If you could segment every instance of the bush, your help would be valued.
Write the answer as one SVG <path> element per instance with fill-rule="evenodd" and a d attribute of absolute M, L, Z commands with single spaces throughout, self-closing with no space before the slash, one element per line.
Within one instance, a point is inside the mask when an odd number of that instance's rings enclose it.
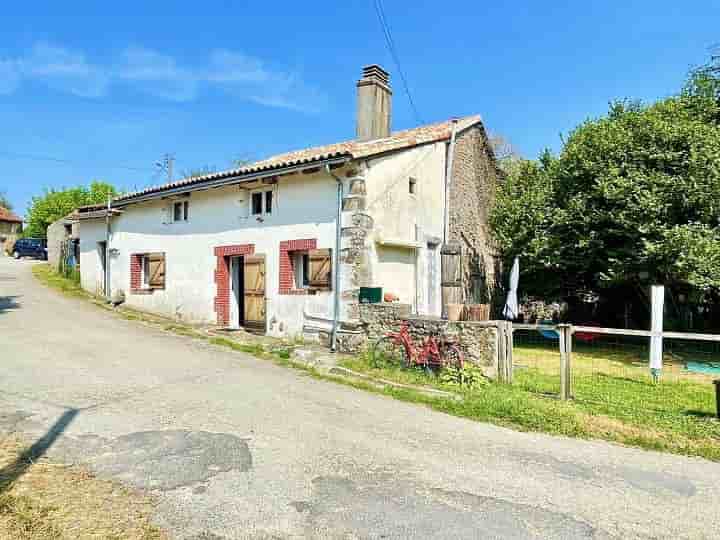
<path fill-rule="evenodd" d="M 459 386 L 470 389 L 475 388 L 489 384 L 489 380 L 484 375 L 480 367 L 473 364 L 466 364 L 462 369 L 454 366 L 449 366 L 443 369 L 439 374 L 439 379 L 442 384 L 453 386 Z"/>

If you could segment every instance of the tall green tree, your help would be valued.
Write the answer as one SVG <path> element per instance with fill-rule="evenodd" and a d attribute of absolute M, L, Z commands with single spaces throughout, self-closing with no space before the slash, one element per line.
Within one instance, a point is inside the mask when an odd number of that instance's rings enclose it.
<path fill-rule="evenodd" d="M 715 71 L 705 68 L 695 71 L 680 94 L 649 105 L 626 101 L 614 103 L 605 117 L 587 121 L 571 132 L 557 158 L 546 155 L 537 163 L 529 163 L 513 174 L 501 188 L 491 220 L 501 247 L 507 258 L 522 255 L 528 275 L 544 278 L 536 282 L 540 287 L 564 289 L 566 294 L 583 289 L 598 289 L 604 286 L 652 281 L 671 285 L 691 287 L 704 292 L 720 290 L 720 83 Z"/>
<path fill-rule="evenodd" d="M 99 181 L 94 181 L 88 186 L 80 186 L 58 190 L 46 188 L 42 196 L 33 197 L 27 211 L 26 220 L 27 225 L 24 232 L 24 236 L 45 238 L 48 226 L 57 220 L 67 215 L 80 206 L 95 204 L 100 204 L 106 202 L 109 196 L 114 197 L 119 192 L 110 184 Z"/>

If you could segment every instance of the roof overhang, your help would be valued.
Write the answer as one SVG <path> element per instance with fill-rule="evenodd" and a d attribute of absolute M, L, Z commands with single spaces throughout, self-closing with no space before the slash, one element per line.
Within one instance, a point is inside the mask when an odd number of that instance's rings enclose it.
<path fill-rule="evenodd" d="M 70 221 L 66 221 L 66 224 L 71 224 L 76 221 L 81 221 L 93 219 L 102 219 L 107 217 L 108 213 L 108 209 L 104 209 L 100 210 L 95 210 L 77 213 Z M 121 210 L 111 209 L 109 212 L 110 216 L 120 215 L 123 212 Z"/>
<path fill-rule="evenodd" d="M 251 182 L 264 178 L 297 173 L 313 169 L 317 169 L 326 165 L 337 167 L 349 162 L 354 158 L 350 154 L 305 162 L 304 163 L 237 174 L 232 174 L 177 186 L 139 194 L 115 200 L 111 203 L 113 208 L 121 208 L 128 205 L 162 198 L 170 197 L 192 192 Z"/>

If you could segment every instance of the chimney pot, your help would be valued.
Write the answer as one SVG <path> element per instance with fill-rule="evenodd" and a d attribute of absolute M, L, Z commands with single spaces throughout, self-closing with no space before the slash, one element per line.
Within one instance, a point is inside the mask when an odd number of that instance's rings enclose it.
<path fill-rule="evenodd" d="M 389 82 L 389 74 L 379 65 L 374 64 L 363 67 L 361 79 L 357 83 L 357 123 L 356 132 L 358 141 L 367 141 L 390 136 L 391 126 L 391 110 L 392 92 Z"/>

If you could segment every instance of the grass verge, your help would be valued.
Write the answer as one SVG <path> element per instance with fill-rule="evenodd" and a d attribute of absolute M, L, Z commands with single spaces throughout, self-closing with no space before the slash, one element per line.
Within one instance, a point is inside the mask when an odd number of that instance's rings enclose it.
<path fill-rule="evenodd" d="M 16 462 L 24 449 L 23 443 L 15 437 L 6 437 L 0 441 L 0 540 L 53 540 L 102 538 L 107 539 L 158 540 L 167 539 L 165 534 L 150 523 L 151 501 L 144 496 L 112 482 L 98 479 L 81 469 L 54 464 L 44 459 L 39 460 L 28 465 Z"/>
<path fill-rule="evenodd" d="M 637 382 L 623 378 L 600 377 L 599 381 L 591 380 L 589 375 L 574 378 L 575 400 L 563 402 L 551 397 L 556 385 L 555 377 L 533 370 L 525 370 L 517 374 L 514 385 L 492 383 L 472 389 L 459 390 L 453 386 L 453 391 L 464 396 L 460 401 L 421 395 L 416 392 L 389 392 L 400 399 L 425 404 L 436 410 L 463 417 L 527 431 L 537 431 L 573 437 L 602 439 L 627 445 L 648 449 L 701 457 L 720 462 L 720 424 L 709 411 L 710 403 L 706 387 L 701 394 L 695 383 L 682 383 L 670 382 L 639 387 Z M 341 362 L 343 366 L 358 372 L 406 384 L 425 385 L 444 390 L 450 389 L 439 378 L 430 376 L 419 370 L 410 370 L 387 366 L 374 367 L 367 356 L 361 356 Z M 521 361 L 527 352 L 516 346 L 516 357 Z M 665 407 L 653 407 L 662 403 Z"/>
<path fill-rule="evenodd" d="M 83 290 L 78 282 L 64 276 L 53 270 L 48 263 L 33 265 L 32 272 L 35 277 L 44 284 L 61 292 L 67 295 L 76 297 L 93 298 L 92 296 Z"/>
<path fill-rule="evenodd" d="M 574 401 L 562 402 L 547 396 L 558 393 L 559 379 L 557 354 L 529 344 L 514 347 L 517 369 L 514 385 L 491 383 L 469 390 L 449 385 L 418 370 L 406 370 L 387 366 L 374 368 L 365 355 L 341 360 L 340 365 L 353 371 L 406 385 L 425 386 L 461 395 L 461 400 L 432 395 L 408 388 L 399 388 L 326 373 L 292 360 L 290 350 L 283 346 L 269 348 L 257 343 L 244 343 L 223 337 L 210 337 L 187 325 L 169 322 L 165 319 L 125 309 L 118 313 L 128 320 L 139 320 L 180 335 L 205 340 L 212 344 L 273 361 L 278 364 L 298 369 L 314 377 L 420 404 L 448 414 L 526 431 L 535 431 L 573 437 L 601 439 L 637 447 L 705 458 L 720 462 L 720 424 L 712 415 L 712 391 L 709 385 L 699 380 L 670 380 L 655 386 L 648 382 L 642 358 L 608 349 L 578 351 L 573 357 L 579 368 L 573 378 Z M 47 265 L 36 265 L 32 270 L 42 282 L 63 292 L 93 298 L 79 289 L 74 282 L 52 272 Z"/>

